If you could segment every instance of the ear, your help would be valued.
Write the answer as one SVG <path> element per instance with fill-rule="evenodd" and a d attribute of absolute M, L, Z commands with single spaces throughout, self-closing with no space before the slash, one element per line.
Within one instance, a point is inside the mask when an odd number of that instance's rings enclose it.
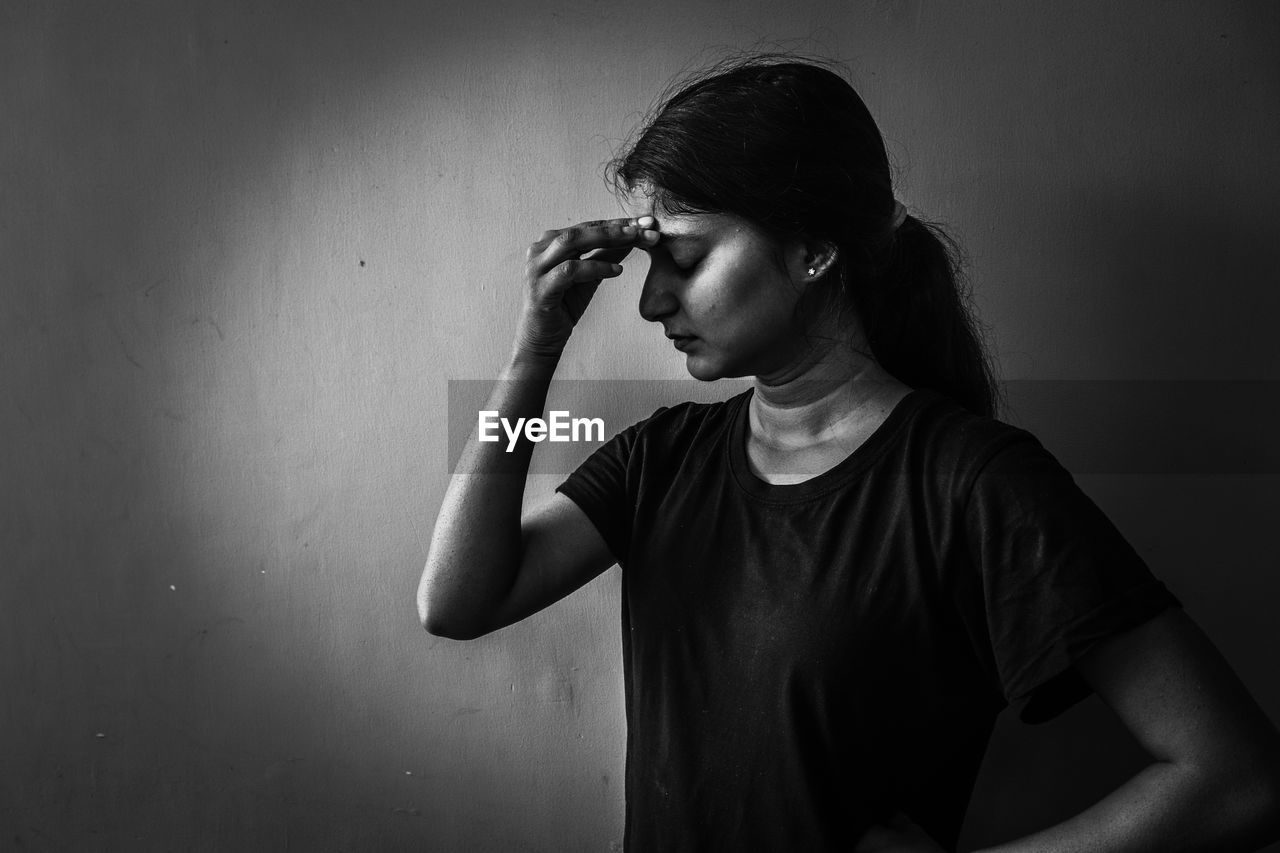
<path fill-rule="evenodd" d="M 802 236 L 788 242 L 784 250 L 784 255 L 787 271 L 791 279 L 799 285 L 804 286 L 814 283 L 823 278 L 834 266 L 838 259 L 839 250 L 833 243 Z"/>

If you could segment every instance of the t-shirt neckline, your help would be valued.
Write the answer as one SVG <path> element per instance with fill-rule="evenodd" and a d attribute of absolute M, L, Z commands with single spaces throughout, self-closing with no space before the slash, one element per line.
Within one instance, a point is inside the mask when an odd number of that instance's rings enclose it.
<path fill-rule="evenodd" d="M 800 483 L 788 484 L 771 484 L 757 476 L 751 469 L 746 456 L 747 427 L 750 402 L 754 394 L 754 389 L 750 389 L 739 396 L 739 404 L 733 413 L 729 432 L 728 451 L 730 470 L 739 487 L 749 495 L 770 502 L 787 503 L 815 498 L 843 485 L 853 476 L 864 470 L 878 458 L 896 437 L 901 426 L 930 395 L 926 389 L 914 388 L 899 400 L 886 418 L 852 453 L 832 468 Z"/>

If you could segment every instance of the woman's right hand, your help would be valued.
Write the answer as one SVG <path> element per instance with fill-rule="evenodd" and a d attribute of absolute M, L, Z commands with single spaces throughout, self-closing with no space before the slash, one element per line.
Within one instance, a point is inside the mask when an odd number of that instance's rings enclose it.
<path fill-rule="evenodd" d="M 584 222 L 564 229 L 547 231 L 528 248 L 524 308 L 517 331 L 516 354 L 543 357 L 558 357 L 602 280 L 619 275 L 623 271 L 619 263 L 634 247 L 647 248 L 657 243 L 658 236 L 652 216 L 638 219 L 615 219 Z"/>

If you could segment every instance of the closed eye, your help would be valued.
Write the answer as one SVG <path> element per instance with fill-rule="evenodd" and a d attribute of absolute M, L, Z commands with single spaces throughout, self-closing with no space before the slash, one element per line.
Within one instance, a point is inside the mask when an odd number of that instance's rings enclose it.
<path fill-rule="evenodd" d="M 664 254 L 677 269 L 686 272 L 695 268 L 701 259 L 698 250 L 703 238 L 695 234 L 681 234 L 673 235 L 663 234 L 660 242 L 650 249 L 651 254 L 656 252 Z"/>
<path fill-rule="evenodd" d="M 686 273 L 696 267 L 700 259 L 696 257 L 678 256 L 672 253 L 661 245 L 653 247 L 648 250 L 652 258 L 660 258 L 664 259 L 677 269 Z"/>

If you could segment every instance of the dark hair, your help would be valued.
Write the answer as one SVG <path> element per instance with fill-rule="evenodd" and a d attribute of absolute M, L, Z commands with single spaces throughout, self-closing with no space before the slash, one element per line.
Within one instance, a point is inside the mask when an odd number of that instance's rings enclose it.
<path fill-rule="evenodd" d="M 820 63 L 786 54 L 762 54 L 725 61 L 703 72 L 664 99 L 632 145 L 609 164 L 608 172 L 616 189 L 626 192 L 646 180 L 659 189 L 664 206 L 673 213 L 731 213 L 752 221 L 779 241 L 803 235 L 834 244 L 839 250 L 829 292 L 841 309 L 855 311 L 862 321 L 873 359 L 903 383 L 944 393 L 975 413 L 994 416 L 998 391 L 959 266 L 957 245 L 934 224 L 909 216 L 894 230 L 895 199 L 884 141 L 864 102 L 846 80 Z"/>

